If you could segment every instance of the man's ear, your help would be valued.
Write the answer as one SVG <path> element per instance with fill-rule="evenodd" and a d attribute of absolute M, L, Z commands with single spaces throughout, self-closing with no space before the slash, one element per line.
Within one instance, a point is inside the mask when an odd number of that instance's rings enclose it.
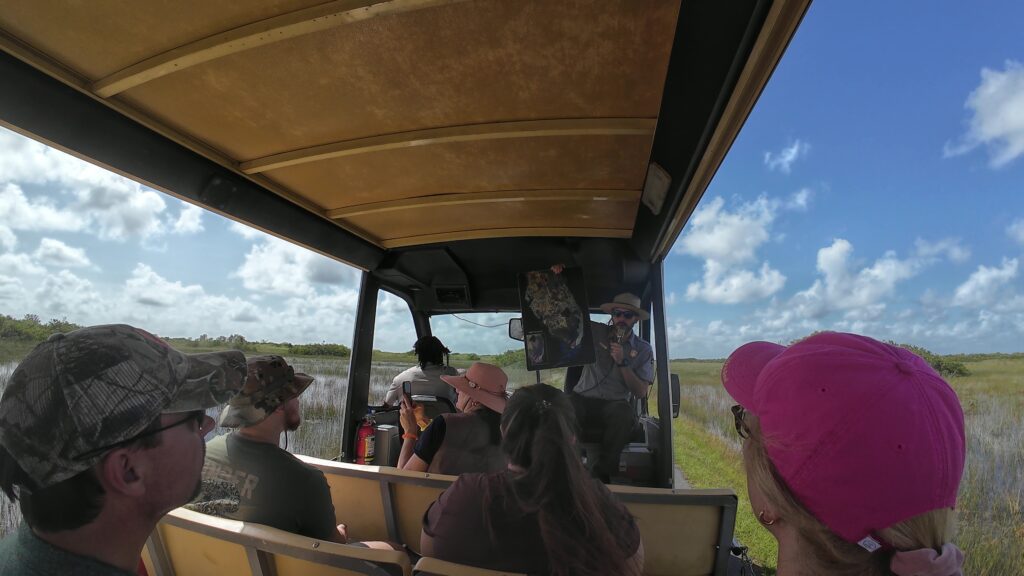
<path fill-rule="evenodd" d="M 115 449 L 106 455 L 97 466 L 97 473 L 101 483 L 106 490 L 131 496 L 139 496 L 145 492 L 145 487 L 143 482 L 144 468 L 137 452 L 130 451 L 126 449 Z"/>

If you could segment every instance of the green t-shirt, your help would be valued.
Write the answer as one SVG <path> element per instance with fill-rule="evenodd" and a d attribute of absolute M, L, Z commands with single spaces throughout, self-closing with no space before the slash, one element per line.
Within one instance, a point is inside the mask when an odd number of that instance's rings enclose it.
<path fill-rule="evenodd" d="M 234 433 L 216 437 L 208 443 L 203 471 L 203 492 L 189 508 L 238 520 L 263 524 L 313 538 L 328 539 L 336 532 L 335 513 L 327 482 L 322 472 L 302 462 L 286 451 L 274 445 L 248 440 Z"/>
<path fill-rule="evenodd" d="M 91 558 L 80 556 L 53 546 L 39 538 L 26 523 L 22 522 L 15 532 L 0 540 L 0 576 L 42 576 L 63 575 L 86 576 L 135 576 L 132 573 Z"/>

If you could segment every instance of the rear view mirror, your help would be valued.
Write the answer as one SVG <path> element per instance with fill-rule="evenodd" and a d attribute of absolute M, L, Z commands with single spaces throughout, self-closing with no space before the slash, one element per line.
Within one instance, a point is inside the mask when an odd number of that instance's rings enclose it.
<path fill-rule="evenodd" d="M 672 417 L 676 419 L 679 415 L 680 409 L 680 383 L 678 374 L 672 373 L 670 379 L 671 404 L 672 410 Z"/>
<path fill-rule="evenodd" d="M 520 341 L 524 341 L 524 335 L 522 318 L 511 318 L 509 321 L 508 334 L 511 339 Z"/>

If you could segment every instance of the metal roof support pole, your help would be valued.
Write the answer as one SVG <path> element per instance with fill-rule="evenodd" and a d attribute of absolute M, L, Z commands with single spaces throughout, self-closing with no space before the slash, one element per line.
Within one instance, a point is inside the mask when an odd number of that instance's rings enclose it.
<path fill-rule="evenodd" d="M 379 281 L 370 273 L 362 272 L 359 297 L 355 319 L 355 328 L 353 336 L 344 413 L 345 417 L 342 428 L 341 460 L 350 462 L 354 457 L 354 441 L 356 430 L 367 410 L 377 302 L 380 285 Z"/>
<path fill-rule="evenodd" d="M 656 463 L 657 468 L 655 477 L 659 486 L 673 488 L 673 470 L 674 458 L 672 425 L 671 392 L 669 370 L 669 356 L 667 342 L 667 329 L 664 299 L 664 264 L 662 260 L 651 265 L 650 285 L 653 308 L 653 320 L 655 335 L 656 376 L 658 399 L 657 403 L 661 437 L 658 444 L 662 452 L 659 456 Z"/>

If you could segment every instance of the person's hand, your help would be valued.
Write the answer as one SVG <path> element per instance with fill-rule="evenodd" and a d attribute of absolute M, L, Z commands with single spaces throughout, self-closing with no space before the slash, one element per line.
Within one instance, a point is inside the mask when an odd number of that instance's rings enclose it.
<path fill-rule="evenodd" d="M 556 264 L 551 266 L 551 271 L 555 274 L 561 274 L 565 268 L 564 264 Z"/>
<path fill-rule="evenodd" d="M 611 342 L 610 344 L 609 351 L 612 358 L 617 365 L 622 365 L 624 358 L 624 351 L 622 345 L 616 342 Z"/>
<path fill-rule="evenodd" d="M 419 429 L 415 413 L 414 406 L 410 405 L 408 398 L 403 395 L 400 404 L 400 421 L 404 433 L 415 434 L 419 434 Z"/>
<path fill-rule="evenodd" d="M 342 539 L 342 543 L 347 543 L 348 541 L 347 526 L 344 524 L 338 524 L 337 529 Z"/>

